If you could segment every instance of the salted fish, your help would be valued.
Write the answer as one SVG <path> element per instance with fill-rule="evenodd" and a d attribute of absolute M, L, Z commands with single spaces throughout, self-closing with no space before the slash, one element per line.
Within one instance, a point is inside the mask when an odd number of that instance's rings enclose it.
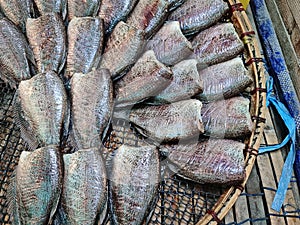
<path fill-rule="evenodd" d="M 159 61 L 167 65 L 174 65 L 187 58 L 193 53 L 192 45 L 182 33 L 180 29 L 179 22 L 175 21 L 170 22 L 166 22 L 160 30 L 153 36 L 151 40 L 147 42 L 145 49 L 154 51 L 156 56 Z"/>
<path fill-rule="evenodd" d="M 33 0 L 35 3 L 37 8 L 40 15 L 43 16 L 50 13 L 56 13 L 60 15 L 60 16 L 63 20 L 66 18 L 67 12 L 67 0 Z"/>
<path fill-rule="evenodd" d="M 116 151 L 110 163 L 111 169 L 109 183 L 109 203 L 111 214 L 112 224 L 125 224 L 140 225 L 148 215 L 151 209 L 158 191 L 159 173 L 160 175 L 159 162 L 159 157 L 158 152 L 155 146 L 150 146 L 134 147 L 126 145 L 121 145 Z"/>
<path fill-rule="evenodd" d="M 173 76 L 173 80 L 170 85 L 157 95 L 152 101 L 159 104 L 164 103 L 170 103 L 182 100 L 190 99 L 193 96 L 202 92 L 203 88 L 203 82 L 199 75 L 198 70 L 198 62 L 194 58 L 189 60 L 184 60 L 172 67 Z"/>
<path fill-rule="evenodd" d="M 175 145 L 164 145 L 159 148 L 167 157 L 171 161 L 170 168 L 179 175 L 183 176 L 196 182 L 203 183 L 234 184 L 243 181 L 245 176 L 243 151 L 246 146 L 242 143 L 228 139 L 216 139 L 211 138 L 193 143 L 182 143 Z"/>
<path fill-rule="evenodd" d="M 146 38 L 148 38 L 158 30 L 161 25 L 162 25 L 168 14 L 168 1 L 164 0 L 140 0 L 130 15 L 126 22 L 131 26 L 133 26 L 139 29 L 144 31 L 145 33 Z"/>
<path fill-rule="evenodd" d="M 77 17 L 72 19 L 68 26 L 68 51 L 67 55 L 66 78 L 70 79 L 74 73 L 87 73 L 91 71 L 93 67 L 97 68 L 101 58 L 102 48 L 104 35 L 103 30 L 103 25 L 102 20 L 98 17 Z"/>
<path fill-rule="evenodd" d="M 168 20 L 173 21 L 179 21 L 181 29 L 182 29 L 183 33 L 188 34 L 193 34 L 205 29 L 214 24 L 224 16 L 229 10 L 228 4 L 222 0 L 186 0 L 184 3 L 169 15 Z"/>
<path fill-rule="evenodd" d="M 226 61 L 235 57 L 243 51 L 244 47 L 243 43 L 239 37 L 232 23 L 221 23 L 200 32 L 192 41 L 192 44 L 194 49 L 194 53 L 193 58 L 195 58 L 201 63 L 205 65 L 210 65 Z"/>
<path fill-rule="evenodd" d="M 24 151 L 21 154 L 18 165 L 15 172 L 15 176 L 11 182 L 8 191 L 8 200 L 9 204 L 8 211 L 11 212 L 13 224 L 51 224 L 52 219 L 58 205 L 59 200 L 62 187 L 62 164 L 58 146 L 54 145 L 48 145 L 48 146 L 37 149 L 32 152 Z"/>
<path fill-rule="evenodd" d="M 98 69 L 86 74 L 75 73 L 71 80 L 71 92 L 72 106 L 71 108 L 73 124 L 73 130 L 76 143 L 79 149 L 98 147 L 101 143 L 101 136 L 107 126 L 112 114 L 113 104 L 113 90 L 111 77 L 109 71 L 105 69 Z"/>
<path fill-rule="evenodd" d="M 203 104 L 202 112 L 202 116 L 203 122 L 205 129 L 205 135 L 214 137 L 229 138 L 243 137 L 248 135 L 251 133 L 253 124 L 251 118 L 249 110 L 249 106 L 250 102 L 247 98 L 241 97 L 234 97 L 229 99 L 216 101 L 205 104 Z"/>
<path fill-rule="evenodd" d="M 115 88 L 116 92 L 116 107 L 122 107 L 135 104 L 144 100 L 145 99 L 155 95 L 160 92 L 170 84 L 172 80 L 172 71 L 167 67 L 156 59 L 154 52 L 151 50 L 145 52 L 141 58 L 140 58 L 126 75 L 116 82 Z"/>
<path fill-rule="evenodd" d="M 129 120 L 134 124 L 137 130 L 146 136 L 157 141 L 166 141 L 186 139 L 190 138 L 195 137 L 204 132 L 204 128 L 202 123 L 201 112 L 202 103 L 195 99 L 191 99 L 173 103 L 168 105 L 154 106 L 145 106 L 140 108 L 132 109 L 129 116 Z"/>
<path fill-rule="evenodd" d="M 171 11 L 175 9 L 184 3 L 186 0 L 167 0 L 168 2 L 168 10 Z"/>
<path fill-rule="evenodd" d="M 15 88 L 20 81 L 28 79 L 31 77 L 29 62 L 34 63 L 34 59 L 32 51 L 25 37 L 14 24 L 7 19 L 5 18 L 0 20 L 0 67 L 1 69 L 0 74 L 0 78 L 6 82 L 12 87 Z"/>
<path fill-rule="evenodd" d="M 36 19 L 28 19 L 26 25 L 26 33 L 31 47 L 32 47 L 35 59 L 36 59 L 38 71 L 43 72 L 49 71 L 51 70 L 60 73 L 64 65 L 66 56 L 66 36 L 65 27 L 61 19 L 58 14 L 49 13 Z"/>
<path fill-rule="evenodd" d="M 102 2 L 100 8 L 99 15 L 104 21 L 105 33 L 107 34 L 111 33 L 111 32 L 116 25 L 122 20 L 122 21 L 126 21 L 126 19 L 129 14 L 137 3 L 137 0 L 102 0 Z"/>
<path fill-rule="evenodd" d="M 242 60 L 239 56 L 234 59 L 210 66 L 204 69 L 199 72 L 200 78 L 203 82 L 203 92 L 196 97 L 203 101 L 211 101 L 221 99 L 226 99 L 237 95 L 243 91 L 253 82 L 253 78 L 249 71 L 246 69 Z"/>
<path fill-rule="evenodd" d="M 121 76 L 122 72 L 135 63 L 141 53 L 143 49 L 144 41 L 144 35 L 142 31 L 135 28 L 121 21 L 116 25 L 113 31 L 107 42 L 103 56 L 100 64 L 100 68 L 105 68 L 109 69 L 113 78 Z"/>
<path fill-rule="evenodd" d="M 98 13 L 100 6 L 101 0 L 67 0 L 67 11 L 69 21 L 70 21 L 75 17 L 79 17 L 96 16 Z"/>

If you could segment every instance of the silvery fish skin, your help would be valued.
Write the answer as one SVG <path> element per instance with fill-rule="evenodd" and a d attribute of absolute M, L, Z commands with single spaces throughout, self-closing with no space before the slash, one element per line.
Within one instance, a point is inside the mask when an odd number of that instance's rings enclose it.
<path fill-rule="evenodd" d="M 148 38 L 153 35 L 152 34 L 156 32 L 163 23 L 167 16 L 168 10 L 168 2 L 165 0 L 140 0 L 135 7 L 127 20 L 128 24 L 137 28 L 144 31 L 145 33 L 146 38 Z"/>
<path fill-rule="evenodd" d="M 200 101 L 193 99 L 176 102 L 168 105 L 154 106 L 147 106 L 140 108 L 132 109 L 129 116 L 129 120 L 133 123 L 140 132 L 146 136 L 157 141 L 168 141 L 186 139 L 194 137 L 204 132 L 204 128 L 202 123 L 201 112 L 202 103 Z"/>
<path fill-rule="evenodd" d="M 125 145 L 121 145 L 116 151 L 111 163 L 111 170 L 109 185 L 109 203 L 112 217 L 112 223 L 116 225 L 119 224 L 123 224 L 140 225 L 148 214 L 155 197 L 157 195 L 160 169 L 159 168 L 159 157 L 158 152 L 155 146 L 151 146 L 133 147 Z"/>
<path fill-rule="evenodd" d="M 22 124 L 21 130 L 26 131 L 31 130 L 33 134 L 32 135 L 36 137 L 38 142 L 42 146 L 54 144 L 59 146 L 63 123 L 68 114 L 67 103 L 67 95 L 63 83 L 56 73 L 51 71 L 46 73 L 41 73 L 31 78 L 30 80 L 22 81 L 19 86 L 18 93 L 18 100 L 20 103 L 20 110 L 24 119 L 28 125 Z"/>
<path fill-rule="evenodd" d="M 253 82 L 253 78 L 250 73 L 245 67 L 241 58 L 239 57 L 230 60 L 225 62 L 210 66 L 204 69 L 199 72 L 200 78 L 204 83 L 203 88 L 204 86 L 203 92 L 197 96 L 200 100 L 208 102 L 213 100 L 226 99 L 237 95 L 243 91 Z"/>
<path fill-rule="evenodd" d="M 158 60 L 163 63 L 167 65 L 174 65 L 187 58 L 193 53 L 192 45 L 182 33 L 180 29 L 179 22 L 175 21 L 171 21 L 173 22 L 168 22 L 164 24 L 162 28 L 157 32 L 147 44 L 145 48 L 148 50 L 153 50 Z"/>
<path fill-rule="evenodd" d="M 58 146 L 54 145 L 51 145 L 37 149 L 34 152 L 22 151 L 19 162 L 15 172 L 16 174 L 9 189 L 9 210 L 13 218 L 13 224 L 22 224 L 26 225 L 33 224 L 51 224 L 51 221 L 58 205 L 59 200 L 62 187 L 62 165 Z"/>
<path fill-rule="evenodd" d="M 199 31 L 207 28 L 215 23 L 223 17 L 229 10 L 228 4 L 221 0 L 187 0 L 178 8 L 169 15 L 168 20 L 173 21 L 179 21 L 181 29 L 182 29 L 183 33 L 188 34 L 193 34 L 199 32 Z"/>
<path fill-rule="evenodd" d="M 199 75 L 198 70 L 198 64 L 197 60 L 192 59 L 188 60 L 184 60 L 172 67 L 173 76 L 173 80 L 170 85 L 166 88 L 153 99 L 154 103 L 170 103 L 182 100 L 189 99 L 193 96 L 202 92 L 203 88 L 203 82 Z"/>
<path fill-rule="evenodd" d="M 107 204 L 107 183 L 106 170 L 99 148 L 91 148 L 89 149 L 83 149 L 71 154 L 66 154 L 63 156 L 64 160 L 64 170 L 63 189 L 61 197 L 61 206 L 64 213 L 65 221 L 63 224 L 75 225 L 81 224 L 90 225 L 94 225 L 98 216 L 103 213 L 106 214 Z"/>
<path fill-rule="evenodd" d="M 249 110 L 249 106 L 250 102 L 247 98 L 241 97 L 234 97 L 229 99 L 216 101 L 205 104 L 203 104 L 202 113 L 202 117 L 205 130 L 204 134 L 212 137 L 231 138 L 242 137 L 250 134 L 253 126 Z"/>
<path fill-rule="evenodd" d="M 72 108 L 71 108 L 73 123 L 73 130 L 76 143 L 79 149 L 96 147 L 100 147 L 101 139 L 101 135 L 107 126 L 112 114 L 113 106 L 113 90 L 111 77 L 109 71 L 105 69 L 98 69 L 100 70 L 95 70 L 87 74 L 83 74 L 75 73 L 71 80 L 71 90 Z"/>
<path fill-rule="evenodd" d="M 56 13 L 60 15 L 63 20 L 66 18 L 67 10 L 67 0 L 33 0 L 35 3 L 37 7 L 38 11 L 41 16 L 51 13 Z"/>
<path fill-rule="evenodd" d="M 67 59 L 66 78 L 70 79 L 74 73 L 87 73 L 91 71 L 93 67 L 97 67 L 99 63 L 101 58 L 103 39 L 104 36 L 103 31 L 103 25 L 102 20 L 98 17 L 76 17 L 72 19 L 68 26 L 68 48 Z"/>
<path fill-rule="evenodd" d="M 162 152 L 167 155 L 168 159 L 175 165 L 175 167 L 171 165 L 170 168 L 180 175 L 199 183 L 208 183 L 231 184 L 243 181 L 245 176 L 243 151 L 246 146 L 242 143 L 228 139 L 215 139 L 212 138 L 194 143 L 184 143 L 176 145 L 165 145 L 160 147 Z"/>
<path fill-rule="evenodd" d="M 24 32 L 25 32 L 25 27 L 27 18 L 31 18 L 33 15 L 33 5 L 32 0 L 21 0 L 23 1 L 17 0 L 0 0 L 0 7 L 5 16 L 17 26 Z"/>
<path fill-rule="evenodd" d="M 34 59 L 32 51 L 30 48 L 25 36 L 21 33 L 15 25 L 5 18 L 0 20 L 0 69 L 1 67 L 0 75 L 1 79 L 10 84 L 11 87 L 15 88 L 20 81 L 28 79 L 31 77 L 29 63 L 28 65 L 28 60 L 34 63 Z"/>
<path fill-rule="evenodd" d="M 167 67 L 156 59 L 154 52 L 151 50 L 145 52 L 141 58 L 140 58 L 126 75 L 116 82 L 116 107 L 122 107 L 135 104 L 142 101 L 150 96 L 154 96 L 165 88 L 171 83 L 172 79 L 172 71 Z"/>
<path fill-rule="evenodd" d="M 69 21 L 70 21 L 75 17 L 79 17 L 96 16 L 100 7 L 101 0 L 67 0 L 68 16 Z"/>
<path fill-rule="evenodd" d="M 116 26 L 108 40 L 105 49 L 100 65 L 100 68 L 105 68 L 109 69 L 113 78 L 120 76 L 122 72 L 130 66 L 134 64 L 139 56 L 143 49 L 144 39 L 144 35 L 142 31 L 135 28 L 121 21 Z"/>
<path fill-rule="evenodd" d="M 117 24 L 119 22 L 122 20 L 125 21 L 127 17 L 134 7 L 138 0 L 102 0 L 102 2 L 100 8 L 99 16 L 104 19 L 104 25 L 106 34 L 110 33 Z"/>
<path fill-rule="evenodd" d="M 186 0 L 167 0 L 168 2 L 168 6 L 169 4 L 168 9 L 170 11 L 171 11 L 175 9 L 184 3 Z"/>
<path fill-rule="evenodd" d="M 192 44 L 194 49 L 194 53 L 193 57 L 197 59 L 201 63 L 206 65 L 210 65 L 226 61 L 235 57 L 243 51 L 244 47 L 243 43 L 239 37 L 232 23 L 223 23 L 216 25 L 205 30 L 201 32 L 193 39 Z"/>

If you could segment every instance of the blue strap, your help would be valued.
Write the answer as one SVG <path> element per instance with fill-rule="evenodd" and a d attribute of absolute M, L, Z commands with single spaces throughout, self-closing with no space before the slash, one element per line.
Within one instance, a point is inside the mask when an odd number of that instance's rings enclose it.
<path fill-rule="evenodd" d="M 266 86 L 268 90 L 267 95 L 267 107 L 273 105 L 284 122 L 289 132 L 288 134 L 280 144 L 264 147 L 259 148 L 259 153 L 263 153 L 272 151 L 280 149 L 284 146 L 290 141 L 290 150 L 287 157 L 283 167 L 282 172 L 279 183 L 272 205 L 272 209 L 279 212 L 281 207 L 283 204 L 286 194 L 292 175 L 296 152 L 295 150 L 296 136 L 296 125 L 294 120 L 284 105 L 276 99 L 272 93 L 273 87 L 273 80 L 270 76 Z"/>

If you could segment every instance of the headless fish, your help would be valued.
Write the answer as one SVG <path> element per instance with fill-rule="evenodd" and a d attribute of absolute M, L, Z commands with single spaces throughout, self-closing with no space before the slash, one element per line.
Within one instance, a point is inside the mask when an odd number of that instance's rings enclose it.
<path fill-rule="evenodd" d="M 168 105 L 154 106 L 147 106 L 140 108 L 132 109 L 129 116 L 129 120 L 135 125 L 136 129 L 146 136 L 158 141 L 168 141 L 186 139 L 190 138 L 195 137 L 204 132 L 204 128 L 202 123 L 201 112 L 202 103 L 199 101 L 194 99 L 190 99 L 173 103 Z"/>
<path fill-rule="evenodd" d="M 179 7 L 169 15 L 168 20 L 173 21 L 179 21 L 181 29 L 182 29 L 183 33 L 188 34 L 193 34 L 205 29 L 214 24 L 224 16 L 229 10 L 228 4 L 222 0 L 187 0 Z"/>
<path fill-rule="evenodd" d="M 193 53 L 193 49 L 191 44 L 182 33 L 180 29 L 179 22 L 175 21 L 171 21 L 173 22 L 168 22 L 164 24 L 162 28 L 157 32 L 147 44 L 145 48 L 148 50 L 153 50 L 158 60 L 163 63 L 167 65 L 173 65 L 189 57 Z"/>
<path fill-rule="evenodd" d="M 58 14 L 46 14 L 36 19 L 28 19 L 26 25 L 26 33 L 30 44 L 33 50 L 34 55 L 37 62 L 37 65 L 39 72 L 45 72 L 51 70 L 60 73 L 64 65 L 66 56 L 66 36 L 65 27 L 63 23 Z"/>
<path fill-rule="evenodd" d="M 159 165 L 159 157 L 158 152 L 155 146 L 151 146 L 133 147 L 125 145 L 121 145 L 116 151 L 110 163 L 111 169 L 109 187 L 109 204 L 111 212 L 112 224 L 140 225 L 148 215 L 158 191 L 158 186 L 160 170 Z"/>
<path fill-rule="evenodd" d="M 223 23 L 216 25 L 205 30 L 201 32 L 193 39 L 192 44 L 194 49 L 194 53 L 193 57 L 197 59 L 201 63 L 206 65 L 210 65 L 226 61 L 235 57 L 243 51 L 244 47 L 243 43 L 239 37 L 232 23 Z"/>
<path fill-rule="evenodd" d="M 168 159 L 175 165 L 170 164 L 170 168 L 175 172 L 184 177 L 200 183 L 234 184 L 243 181 L 245 176 L 243 151 L 246 146 L 242 143 L 228 139 L 215 139 L 211 138 L 209 139 L 194 143 L 181 143 L 177 145 L 165 145 L 160 147 L 162 152 L 167 155 Z"/>
<path fill-rule="evenodd" d="M 154 96 L 165 88 L 171 83 L 172 79 L 172 71 L 167 67 L 156 59 L 154 52 L 150 50 L 144 53 L 143 55 L 136 63 L 126 75 L 116 82 L 116 101 L 117 107 L 123 107 L 128 105 L 132 105 L 142 101 L 150 96 Z"/>
<path fill-rule="evenodd" d="M 70 21 L 75 17 L 79 17 L 96 16 L 100 7 L 101 0 L 67 0 L 68 16 L 69 21 Z"/>
<path fill-rule="evenodd" d="M 70 79 L 74 73 L 87 73 L 91 71 L 93 67 L 97 67 L 99 63 L 101 58 L 103 39 L 104 36 L 103 31 L 103 27 L 102 20 L 98 17 L 78 17 L 72 19 L 68 26 L 68 43 L 67 66 L 67 73 L 66 78 Z"/>
<path fill-rule="evenodd" d="M 142 31 L 135 28 L 121 21 L 117 25 L 109 38 L 100 64 L 100 68 L 105 68 L 109 69 L 113 78 L 121 76 L 122 72 L 135 63 L 143 49 L 144 39 L 144 35 Z"/>
<path fill-rule="evenodd" d="M 39 14 L 43 16 L 44 15 L 51 13 L 56 13 L 60 15 L 63 20 L 66 18 L 67 10 L 67 0 L 33 0 L 35 3 L 37 7 Z"/>

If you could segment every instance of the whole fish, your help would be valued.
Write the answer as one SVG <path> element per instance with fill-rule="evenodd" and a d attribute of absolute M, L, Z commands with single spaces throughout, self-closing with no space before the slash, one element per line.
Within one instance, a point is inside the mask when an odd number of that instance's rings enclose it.
<path fill-rule="evenodd" d="M 102 20 L 98 17 L 77 17 L 72 19 L 68 26 L 68 48 L 67 59 L 66 76 L 69 80 L 74 73 L 87 73 L 91 71 L 93 67 L 97 67 L 99 63 L 101 58 L 103 39 L 104 37 Z"/>
<path fill-rule="evenodd" d="M 202 123 L 201 112 L 202 103 L 199 101 L 194 99 L 190 99 L 173 103 L 168 105 L 154 106 L 146 106 L 136 109 L 132 109 L 129 116 L 129 120 L 133 123 L 138 131 L 146 136 L 158 141 L 165 141 L 180 140 L 195 137 L 204 132 L 204 128 Z"/>
<path fill-rule="evenodd" d="M 194 49 L 194 53 L 193 58 L 195 58 L 201 63 L 206 65 L 210 65 L 226 61 L 233 58 L 243 51 L 244 47 L 243 43 L 239 37 L 232 23 L 221 23 L 202 31 L 192 40 L 192 44 Z"/>
<path fill-rule="evenodd" d="M 135 63 L 143 49 L 144 39 L 144 35 L 142 31 L 135 28 L 121 21 L 116 26 L 108 40 L 105 49 L 100 65 L 100 68 L 105 68 L 109 69 L 113 78 L 121 76 L 123 71 Z"/>
<path fill-rule="evenodd" d="M 7 19 L 5 18 L 0 20 L 0 67 L 1 69 L 0 74 L 0 78 L 6 82 L 12 87 L 15 88 L 20 81 L 28 79 L 31 77 L 30 71 L 30 67 L 28 61 L 34 63 L 34 59 L 32 51 L 25 37 L 14 24 Z"/>
<path fill-rule="evenodd" d="M 15 176 L 11 182 L 8 191 L 9 211 L 12 216 L 13 224 L 22 224 L 26 225 L 33 224 L 50 224 L 59 202 L 62 186 L 62 165 L 58 145 L 50 145 L 37 149 L 33 152 L 23 151 L 21 154 L 18 165 L 15 172 Z"/>
<path fill-rule="evenodd" d="M 184 60 L 177 64 L 172 68 L 173 76 L 173 80 L 170 85 L 157 95 L 154 99 L 154 103 L 169 103 L 187 99 L 189 99 L 193 96 L 203 91 L 203 82 L 200 78 L 198 71 L 198 64 L 197 60 L 191 59 L 189 60 Z"/>
<path fill-rule="evenodd" d="M 33 50 L 34 55 L 37 62 L 37 65 L 39 72 L 45 72 L 51 70 L 60 73 L 64 65 L 66 56 L 66 36 L 64 24 L 58 14 L 46 14 L 36 19 L 28 19 L 26 25 L 26 33 L 30 44 Z"/>
<path fill-rule="evenodd" d="M 75 73 L 71 80 L 71 90 L 72 108 L 71 108 L 73 123 L 73 130 L 76 143 L 79 149 L 98 147 L 101 143 L 101 136 L 107 126 L 112 114 L 113 104 L 113 90 L 111 77 L 109 71 L 105 69 L 98 69 L 100 70 L 95 70 L 87 74 L 83 74 Z"/>
<path fill-rule="evenodd" d="M 177 145 L 164 145 L 160 147 L 162 152 L 167 155 L 168 159 L 175 165 L 169 165 L 172 170 L 180 175 L 199 183 L 208 183 L 231 184 L 243 181 L 245 176 L 243 151 L 245 147 L 245 144 L 233 140 L 225 139 L 215 139 L 212 138 L 194 143 L 181 143 Z"/>
<path fill-rule="evenodd" d="M 33 0 L 35 3 L 39 13 L 42 16 L 51 13 L 56 13 L 60 15 L 63 20 L 66 18 L 67 10 L 67 0 Z"/>
<path fill-rule="evenodd" d="M 5 16 L 17 26 L 24 32 L 25 32 L 26 25 L 26 21 L 27 19 L 32 17 L 34 13 L 32 0 L 21 0 L 23 1 L 17 0 L 0 0 L 0 7 Z"/>
<path fill-rule="evenodd" d="M 222 0 L 187 0 L 179 7 L 169 15 L 168 20 L 173 21 L 179 21 L 181 29 L 182 29 L 183 33 L 188 34 L 193 34 L 199 32 L 199 31 L 207 28 L 215 23 L 223 17 L 229 10 L 228 4 Z"/>
<path fill-rule="evenodd" d="M 225 100 L 221 100 L 204 104 L 202 110 L 202 116 L 203 122 L 205 129 L 205 135 L 214 137 L 229 138 L 243 137 L 250 134 L 253 126 L 249 110 L 249 106 L 250 102 L 247 98 L 241 97 L 235 97 Z"/>
<path fill-rule="evenodd" d="M 146 38 L 148 38 L 153 35 L 152 34 L 156 32 L 163 23 L 167 16 L 168 12 L 168 1 L 164 0 L 140 0 L 135 7 L 127 20 L 127 22 L 130 26 L 134 26 L 138 29 L 143 30 L 145 33 Z"/>
<path fill-rule="evenodd" d="M 136 4 L 138 0 L 102 0 L 102 2 L 100 8 L 99 15 L 104 21 L 105 33 L 107 34 L 111 33 L 111 32 L 114 28 L 121 20 L 125 22 L 126 18 L 132 10 Z"/>
<path fill-rule="evenodd" d="M 63 188 L 61 198 L 61 206 L 64 213 L 64 224 L 75 225 L 79 224 L 94 225 L 98 217 L 104 218 L 107 210 L 107 183 L 106 170 L 99 148 L 91 148 L 89 149 L 83 149 L 71 154 L 66 154 L 63 156 L 64 160 L 64 171 Z M 104 213 L 104 217 L 100 215 Z M 103 220 L 99 222 L 102 224 Z"/>
<path fill-rule="evenodd" d="M 116 92 L 116 107 L 122 107 L 135 104 L 142 101 L 147 98 L 154 96 L 165 88 L 171 83 L 172 79 L 172 71 L 167 67 L 156 59 L 154 52 L 150 50 L 144 53 L 142 57 L 138 60 L 132 68 L 126 75 L 116 82 L 115 88 Z"/>
<path fill-rule="evenodd" d="M 79 17 L 96 16 L 100 7 L 101 0 L 67 0 L 68 18 L 70 22 L 74 17 Z"/>
<path fill-rule="evenodd" d="M 253 82 L 253 78 L 249 71 L 246 69 L 242 60 L 239 56 L 233 59 L 225 62 L 210 66 L 204 69 L 199 72 L 200 78 L 203 82 L 203 92 L 196 97 L 203 101 L 211 101 L 221 99 L 226 99 L 237 95 L 243 91 Z"/>
<path fill-rule="evenodd" d="M 162 28 L 153 36 L 151 40 L 147 42 L 146 49 L 150 51 L 150 49 L 154 51 L 156 56 L 159 61 L 167 65 L 173 65 L 189 57 L 193 53 L 193 49 L 191 43 L 187 39 L 181 32 L 179 22 L 175 21 L 171 21 L 173 22 L 168 22 L 164 24 Z"/>
<path fill-rule="evenodd" d="M 184 3 L 186 0 L 167 0 L 168 2 L 168 6 L 169 4 L 168 9 L 170 11 L 171 11 L 175 9 Z"/>
<path fill-rule="evenodd" d="M 133 146 L 121 145 L 116 151 L 110 163 L 111 168 L 109 184 L 109 203 L 111 214 L 112 224 L 140 225 L 148 215 L 151 209 L 158 191 L 158 184 L 160 175 L 159 160 L 158 152 L 155 146 L 131 147 Z"/>

